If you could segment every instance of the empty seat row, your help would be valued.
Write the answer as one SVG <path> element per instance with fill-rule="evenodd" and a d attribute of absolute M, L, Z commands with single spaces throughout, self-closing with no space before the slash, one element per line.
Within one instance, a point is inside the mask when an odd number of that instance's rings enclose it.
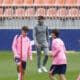
<path fill-rule="evenodd" d="M 43 4 L 47 4 L 45 5 L 50 4 L 61 5 L 66 4 L 68 5 L 71 4 L 69 5 L 78 4 L 80 5 L 80 0 L 45 0 L 45 3 L 44 0 L 35 0 L 34 4 L 38 4 L 36 5 Z"/>
<path fill-rule="evenodd" d="M 65 8 L 58 8 L 60 9 L 51 8 L 47 9 L 47 10 L 43 8 L 37 8 L 36 10 L 33 8 L 26 8 L 28 9 L 20 8 L 15 8 L 17 9 L 10 8 L 6 8 L 4 11 L 3 8 L 0 8 L 0 17 L 4 16 L 5 17 L 27 17 L 40 16 L 41 15 L 47 17 L 69 17 L 67 16 L 71 17 L 69 16 L 74 17 L 79 17 L 80 15 L 80 11 L 76 8 L 67 9 Z"/>
<path fill-rule="evenodd" d="M 70 5 L 68 4 L 72 5 L 76 4 L 80 5 L 80 0 L 0 0 L 0 4 L 6 5 L 13 4 L 18 4 L 18 5 L 22 4 L 31 5 L 32 4 L 39 5 L 43 4 L 44 5 L 51 5 L 49 4 L 53 5 L 53 4 L 57 5 L 55 4 L 60 5 L 64 5 L 62 4 Z"/>

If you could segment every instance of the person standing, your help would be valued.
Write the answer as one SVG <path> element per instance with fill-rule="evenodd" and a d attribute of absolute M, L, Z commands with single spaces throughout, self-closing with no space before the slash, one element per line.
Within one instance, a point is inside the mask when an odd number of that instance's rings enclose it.
<path fill-rule="evenodd" d="M 53 39 L 52 42 L 52 55 L 51 53 L 52 58 L 52 62 L 49 73 L 50 80 L 57 80 L 54 75 L 57 74 L 59 75 L 60 80 L 66 80 L 65 73 L 66 73 L 67 65 L 66 52 L 65 44 L 64 44 L 63 40 L 59 38 L 59 31 L 55 29 L 53 29 L 52 31 L 52 35 L 51 33 Z"/>
<path fill-rule="evenodd" d="M 29 54 L 30 60 L 32 60 L 32 49 L 31 42 L 29 38 L 27 36 L 29 30 L 28 27 L 24 26 L 23 26 L 21 30 L 21 34 L 19 35 L 15 35 L 14 40 L 13 38 L 12 49 L 14 56 L 15 62 L 17 67 L 18 79 L 18 80 L 22 80 L 20 78 L 21 78 L 21 69 L 19 68 L 22 68 L 22 79 L 23 80 L 24 80 L 24 76 L 26 68 L 26 64 L 27 62 L 26 61 Z M 21 57 L 21 51 L 22 53 L 22 59 L 21 59 L 20 55 Z M 19 66 L 22 65 L 22 67 Z M 22 61 L 22 62 L 21 63 L 21 61 Z"/>
<path fill-rule="evenodd" d="M 47 72 L 47 70 L 45 66 L 48 60 L 49 44 L 49 37 L 48 28 L 45 24 L 44 26 L 44 17 L 42 16 L 38 16 L 38 23 L 34 28 L 33 32 L 34 36 L 33 34 L 34 38 L 34 42 L 37 50 L 37 60 L 38 72 L 40 72 L 41 74 L 42 71 Z M 43 50 L 45 55 L 42 65 L 41 64 L 41 51 Z"/>

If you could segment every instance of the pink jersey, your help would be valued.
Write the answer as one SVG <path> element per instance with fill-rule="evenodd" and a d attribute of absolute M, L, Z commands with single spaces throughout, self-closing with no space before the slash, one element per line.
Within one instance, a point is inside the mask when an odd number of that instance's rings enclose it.
<path fill-rule="evenodd" d="M 53 59 L 52 64 L 58 65 L 62 64 L 66 64 L 67 62 L 65 52 L 66 54 L 66 51 L 64 43 L 60 38 L 55 38 L 57 39 L 53 39 L 52 44 L 52 53 Z"/>
<path fill-rule="evenodd" d="M 22 38 L 22 60 L 25 61 L 27 60 L 27 56 L 29 55 L 31 61 L 32 59 L 32 49 L 31 45 L 30 40 L 28 37 L 24 37 L 21 35 L 20 34 L 19 38 L 17 34 L 14 38 L 12 46 L 13 54 L 14 52 L 14 57 L 20 58 L 21 50 L 21 36 Z"/>

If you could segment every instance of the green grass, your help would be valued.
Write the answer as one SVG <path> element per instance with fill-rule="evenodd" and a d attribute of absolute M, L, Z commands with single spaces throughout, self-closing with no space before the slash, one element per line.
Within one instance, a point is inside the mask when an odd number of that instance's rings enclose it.
<path fill-rule="evenodd" d="M 0 52 L 0 80 L 17 80 L 17 78 L 16 65 L 15 65 L 13 56 L 12 52 L 8 51 L 4 51 Z M 66 74 L 67 80 L 76 80 L 77 77 L 80 71 L 80 53 L 77 54 L 77 53 L 73 54 L 67 54 L 68 65 L 67 68 L 67 73 Z M 48 76 L 48 73 L 38 73 L 37 71 L 37 67 L 36 62 L 37 64 L 36 60 L 37 62 L 36 54 L 33 54 L 33 61 L 32 62 L 29 60 L 28 60 L 26 73 L 25 78 L 25 80 L 50 80 Z M 47 66 L 47 69 L 49 69 L 51 64 L 51 58 L 50 56 L 48 62 L 46 66 Z M 44 57 L 43 54 L 42 57 Z"/>

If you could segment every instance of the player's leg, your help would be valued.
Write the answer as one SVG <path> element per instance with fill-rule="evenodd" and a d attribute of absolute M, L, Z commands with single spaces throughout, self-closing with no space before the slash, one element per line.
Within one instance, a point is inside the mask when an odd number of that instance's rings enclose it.
<path fill-rule="evenodd" d="M 43 48 L 45 56 L 43 62 L 43 66 L 45 66 L 48 60 L 48 57 L 49 51 L 48 47 L 45 47 Z"/>
<path fill-rule="evenodd" d="M 64 74 L 60 74 L 60 76 L 59 74 L 60 80 L 66 80 L 66 78 Z"/>
<path fill-rule="evenodd" d="M 43 71 L 47 72 L 47 70 L 45 66 L 47 63 L 48 59 L 48 55 L 49 51 L 48 47 L 43 47 L 44 54 L 45 54 L 43 62 L 43 66 L 42 67 Z"/>
<path fill-rule="evenodd" d="M 42 72 L 41 67 L 41 47 L 38 47 L 37 50 L 37 60 L 38 72 Z"/>
<path fill-rule="evenodd" d="M 66 64 L 62 64 L 64 65 L 60 65 L 59 70 L 59 74 L 60 80 L 66 80 L 65 74 L 66 72 Z"/>
<path fill-rule="evenodd" d="M 24 80 L 24 78 L 26 67 L 26 62 L 24 61 L 22 61 L 22 80 Z"/>
<path fill-rule="evenodd" d="M 77 80 L 80 80 L 80 73 L 77 78 Z"/>
<path fill-rule="evenodd" d="M 18 76 L 18 80 L 20 80 L 20 58 L 15 58 L 15 63 L 16 63 Z"/>
<path fill-rule="evenodd" d="M 18 80 L 20 80 L 20 65 L 15 64 L 17 65 L 17 70 L 18 76 Z"/>
<path fill-rule="evenodd" d="M 17 72 L 20 73 L 20 65 L 17 65 Z"/>
<path fill-rule="evenodd" d="M 52 80 L 57 80 L 55 76 L 53 76 L 57 73 L 57 69 L 55 65 L 51 65 L 49 73 L 49 78 Z"/>
<path fill-rule="evenodd" d="M 49 76 L 51 80 L 57 80 L 55 76 L 50 73 L 49 72 Z"/>

